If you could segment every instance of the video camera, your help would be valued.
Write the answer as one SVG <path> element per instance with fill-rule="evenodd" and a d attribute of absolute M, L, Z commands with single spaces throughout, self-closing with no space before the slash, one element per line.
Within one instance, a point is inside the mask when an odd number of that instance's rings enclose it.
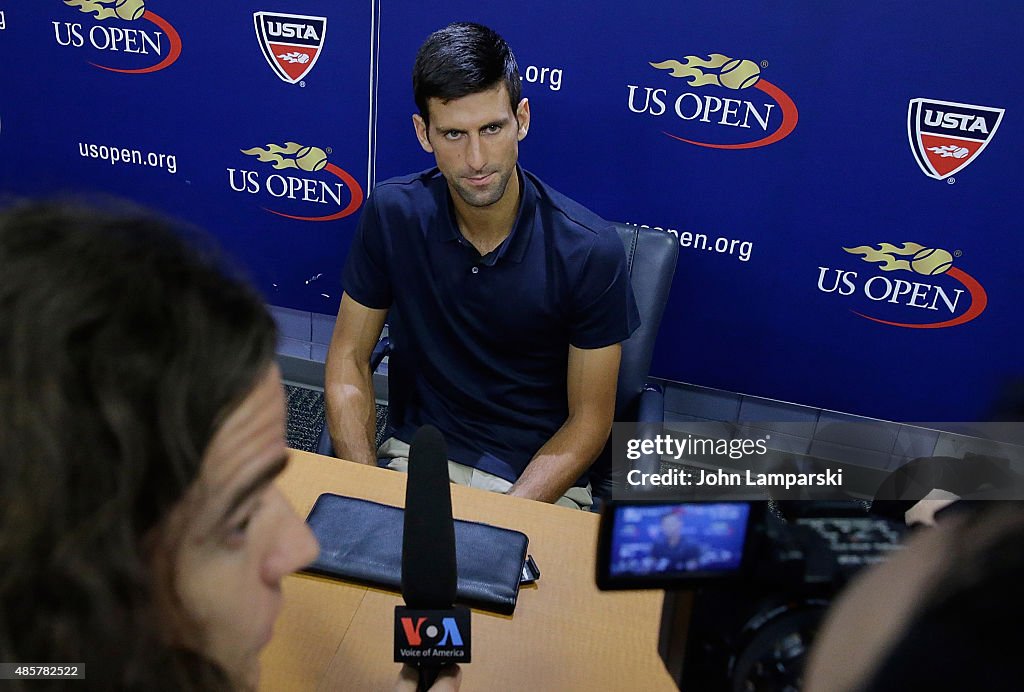
<path fill-rule="evenodd" d="M 603 508 L 598 545 L 597 582 L 599 589 L 666 589 L 659 639 L 659 653 L 680 689 L 706 691 L 800 690 L 804 660 L 824 614 L 835 595 L 858 569 L 882 560 L 901 545 L 904 529 L 900 523 L 868 514 L 859 502 L 613 502 Z"/>

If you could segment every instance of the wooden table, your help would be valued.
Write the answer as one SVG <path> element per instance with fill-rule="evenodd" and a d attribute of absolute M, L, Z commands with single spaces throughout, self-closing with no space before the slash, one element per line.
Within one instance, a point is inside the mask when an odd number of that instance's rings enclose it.
<path fill-rule="evenodd" d="M 452 501 L 454 517 L 481 521 L 522 531 L 530 537 L 529 551 L 543 574 L 536 584 L 522 587 L 515 612 L 511 617 L 473 610 L 473 663 L 463 665 L 462 691 L 481 690 L 631 690 L 651 691 L 676 689 L 656 651 L 662 596 L 659 591 L 599 592 L 594 583 L 598 517 L 593 514 L 453 485 Z M 393 661 L 393 608 L 402 602 L 399 594 L 309 575 L 294 575 L 283 580 L 285 606 L 275 628 L 274 637 L 262 656 L 261 689 L 271 692 L 298 690 L 391 690 L 400 668 Z M 305 517 L 320 493 L 329 492 L 403 506 L 406 475 L 293 450 L 290 465 L 278 483 L 297 511 Z"/>

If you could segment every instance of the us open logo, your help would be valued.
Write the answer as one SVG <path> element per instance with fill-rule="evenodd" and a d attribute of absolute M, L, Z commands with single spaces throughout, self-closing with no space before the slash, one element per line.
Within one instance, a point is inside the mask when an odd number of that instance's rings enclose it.
<path fill-rule="evenodd" d="M 851 304 L 850 310 L 859 317 L 885 325 L 915 329 L 947 328 L 965 324 L 979 317 L 987 307 L 988 297 L 984 287 L 972 275 L 953 265 L 961 253 L 907 241 L 898 245 L 883 242 L 876 247 L 867 245 L 843 248 L 845 252 L 875 266 L 876 273 L 865 275 L 858 271 L 819 266 L 817 287 L 819 291 L 848 299 Z"/>
<path fill-rule="evenodd" d="M 328 160 L 331 150 L 291 141 L 280 144 L 272 143 L 240 150 L 241 154 L 255 158 L 259 162 L 269 166 L 227 168 L 229 186 L 233 191 L 272 199 L 274 208 L 262 207 L 267 212 L 290 219 L 314 222 L 331 221 L 347 217 L 357 211 L 363 202 L 364 194 L 359 182 L 348 172 Z M 267 167 L 279 172 L 267 173 Z M 311 210 L 318 210 L 317 214 L 311 214 Z"/>
<path fill-rule="evenodd" d="M 698 146 L 720 149 L 750 149 L 774 144 L 789 136 L 796 128 L 799 116 L 797 107 L 785 91 L 763 78 L 761 70 L 767 63 L 713 53 L 706 58 L 693 55 L 685 57 L 683 61 L 672 59 L 648 63 L 660 74 L 655 85 L 628 84 L 627 89 L 627 106 L 632 113 L 658 119 L 663 134 L 675 140 Z M 683 79 L 683 89 L 669 82 Z"/>
<path fill-rule="evenodd" d="M 93 23 L 65 21 L 52 21 L 55 38 L 58 45 L 78 49 L 87 48 L 100 54 L 104 57 L 88 64 L 103 70 L 125 74 L 148 74 L 166 69 L 177 61 L 182 51 L 182 42 L 176 29 L 170 22 L 146 7 L 144 0 L 64 0 L 64 4 L 92 16 Z"/>
<path fill-rule="evenodd" d="M 922 172 L 934 179 L 943 180 L 962 170 L 978 158 L 994 137 L 1004 114 L 1005 109 L 961 103 L 918 98 L 910 100 L 908 111 L 908 135 L 911 149 Z"/>
<path fill-rule="evenodd" d="M 305 78 L 312 70 L 322 52 L 325 40 L 327 17 L 286 14 L 267 12 L 254 12 L 254 21 L 256 33 L 260 47 L 270 67 L 279 78 L 288 83 L 294 84 Z"/>

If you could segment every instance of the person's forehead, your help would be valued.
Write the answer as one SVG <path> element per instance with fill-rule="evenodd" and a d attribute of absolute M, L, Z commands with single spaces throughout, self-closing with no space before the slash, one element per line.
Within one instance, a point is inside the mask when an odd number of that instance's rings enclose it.
<path fill-rule="evenodd" d="M 269 367 L 253 388 L 224 419 L 211 441 L 204 456 L 201 478 L 208 491 L 215 493 L 228 492 L 234 486 L 287 453 L 284 431 L 285 420 L 283 391 L 278 367 L 274 364 Z"/>
<path fill-rule="evenodd" d="M 490 89 L 446 101 L 436 98 L 429 98 L 428 107 L 432 125 L 436 127 L 454 127 L 485 124 L 496 119 L 511 116 L 511 110 L 507 88 L 503 81 Z"/>

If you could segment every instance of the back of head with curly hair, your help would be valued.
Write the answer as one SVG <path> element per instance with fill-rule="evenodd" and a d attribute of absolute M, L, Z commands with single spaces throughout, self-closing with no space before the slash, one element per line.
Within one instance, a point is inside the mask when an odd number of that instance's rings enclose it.
<path fill-rule="evenodd" d="M 199 473 L 203 453 L 223 416 L 254 386 L 273 360 L 275 328 L 259 295 L 180 239 L 179 231 L 145 213 L 100 211 L 57 203 L 16 206 L 0 215 L 0 566 L 0 661 L 85 662 L 87 673 L 82 689 L 211 689 L 231 687 L 223 670 L 197 653 L 171 647 L 154 610 L 154 580 L 142 546 Z M 33 681 L 31 690 L 46 689 L 41 681 Z"/>

